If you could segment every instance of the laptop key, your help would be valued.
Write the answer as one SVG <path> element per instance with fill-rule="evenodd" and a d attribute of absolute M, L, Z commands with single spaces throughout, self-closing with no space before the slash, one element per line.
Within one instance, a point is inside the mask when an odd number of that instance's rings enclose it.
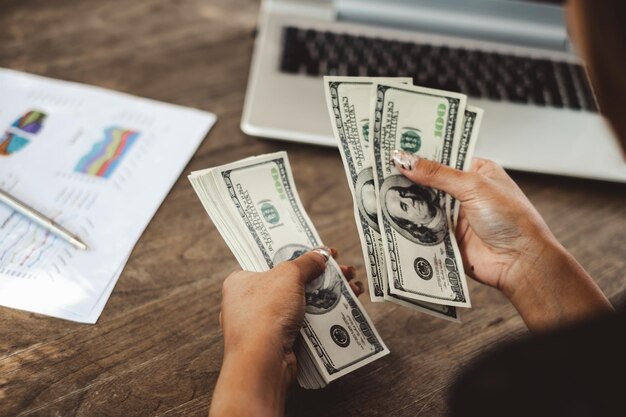
<path fill-rule="evenodd" d="M 563 62 L 556 64 L 557 68 L 557 72 L 562 84 L 562 92 L 564 96 L 565 101 L 571 109 L 581 109 L 580 102 L 578 98 L 578 93 L 575 86 L 568 64 Z"/>
<path fill-rule="evenodd" d="M 543 89 L 533 89 L 531 93 L 531 102 L 537 105 L 544 106 L 546 105 L 546 103 Z"/>
<path fill-rule="evenodd" d="M 319 70 L 320 64 L 318 60 L 314 57 L 310 57 L 308 61 L 306 62 L 305 67 L 305 72 L 307 75 L 314 76 L 319 74 Z"/>
<path fill-rule="evenodd" d="M 291 60 L 283 60 L 281 64 L 281 71 L 285 72 L 286 73 L 297 73 L 299 69 L 299 65 L 297 61 L 293 59 L 289 59 Z"/>
<path fill-rule="evenodd" d="M 355 63 L 349 63 L 347 67 L 347 75 L 350 76 L 358 76 L 360 75 L 359 70 L 359 65 Z"/>
<path fill-rule="evenodd" d="M 547 91 L 548 102 L 551 106 L 559 108 L 563 108 L 564 104 L 558 87 L 555 83 L 550 85 L 549 83 Z"/>
<path fill-rule="evenodd" d="M 339 65 L 338 61 L 330 61 L 326 62 L 326 67 L 328 75 L 338 75 L 339 73 Z"/>
<path fill-rule="evenodd" d="M 486 95 L 489 99 L 496 100 L 500 100 L 503 98 L 502 95 L 496 85 L 492 83 L 488 84 L 483 84 L 485 88 L 486 94 Z"/>
<path fill-rule="evenodd" d="M 585 109 L 592 111 L 598 111 L 595 96 L 591 89 L 588 79 L 587 75 L 584 69 L 581 65 L 574 64 L 570 64 L 573 71 L 576 75 L 582 88 L 583 96 L 585 100 Z"/>
<path fill-rule="evenodd" d="M 473 97 L 477 97 L 478 98 L 482 97 L 482 95 L 479 86 L 475 83 L 471 82 L 467 82 L 469 83 L 466 83 L 467 89 L 467 94 Z"/>

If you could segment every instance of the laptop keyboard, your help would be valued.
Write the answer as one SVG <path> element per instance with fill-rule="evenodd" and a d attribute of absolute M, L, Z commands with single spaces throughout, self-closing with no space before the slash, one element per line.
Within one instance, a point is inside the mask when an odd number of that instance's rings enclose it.
<path fill-rule="evenodd" d="M 460 92 L 472 97 L 597 112 L 596 103 L 584 69 L 581 65 L 563 62 L 483 51 L 352 35 L 292 27 L 285 27 L 283 49 L 280 67 L 282 72 L 314 76 L 327 75 L 370 76 L 401 76 L 412 77 L 414 84 L 437 89 Z"/>

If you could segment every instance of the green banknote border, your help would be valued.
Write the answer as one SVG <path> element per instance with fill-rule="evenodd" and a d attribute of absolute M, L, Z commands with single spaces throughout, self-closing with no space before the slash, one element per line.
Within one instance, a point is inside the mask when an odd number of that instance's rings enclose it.
<path fill-rule="evenodd" d="M 394 241 L 391 226 L 388 220 L 383 215 L 382 219 L 384 226 L 385 237 L 388 243 L 388 250 L 391 261 L 389 267 L 393 276 L 394 287 L 405 292 L 415 294 L 445 301 L 460 302 L 466 302 L 467 300 L 463 293 L 459 268 L 454 258 L 454 249 L 452 245 L 449 232 L 444 240 L 444 246 L 446 255 L 445 266 L 448 271 L 448 276 L 455 298 L 452 299 L 425 294 L 418 291 L 409 290 L 404 288 L 399 280 L 398 267 L 398 254 L 392 249 Z M 376 174 L 379 179 L 383 179 L 380 144 L 381 139 L 382 109 L 385 99 L 386 90 L 393 89 L 404 91 L 414 92 L 414 91 L 397 86 L 376 85 L 376 96 L 375 117 L 373 129 L 374 134 L 373 141 L 373 148 L 375 156 L 374 164 L 377 170 Z M 460 100 L 455 98 L 445 97 L 424 92 L 423 95 L 440 98 L 445 98 L 448 102 L 450 106 L 450 111 L 446 125 L 446 129 L 445 142 L 443 148 L 443 155 L 447 155 L 448 159 L 442 158 L 444 164 L 449 165 L 452 152 L 453 140 L 456 126 L 455 126 L 453 114 L 458 114 L 458 110 L 460 106 Z M 456 278 L 450 279 L 451 267 L 455 268 L 456 274 Z M 445 201 L 445 192 L 438 191 L 440 201 Z"/>
<path fill-rule="evenodd" d="M 373 356 L 385 350 L 379 342 L 364 316 L 362 316 L 359 309 L 352 296 L 348 290 L 346 284 L 342 288 L 342 293 L 350 306 L 352 315 L 359 324 L 360 329 L 374 348 L 373 352 L 345 365 L 340 368 L 333 366 L 330 356 L 322 349 L 322 345 L 305 316 L 303 327 L 305 333 L 316 350 L 316 354 L 320 357 L 329 374 L 331 375 L 362 361 L 366 358 Z M 277 165 L 283 184 L 285 192 L 306 234 L 309 238 L 312 247 L 320 246 L 320 244 L 299 209 L 299 204 L 291 187 L 291 183 L 283 158 L 277 158 L 223 171 L 222 176 L 230 196 L 239 213 L 242 218 L 249 220 L 247 215 L 243 209 L 236 194 L 231 178 L 232 172 L 257 166 L 273 163 Z M 246 225 L 259 247 L 270 269 L 274 266 L 272 259 L 265 250 L 261 240 L 252 226 L 252 222 L 246 220 Z M 338 269 L 336 273 L 342 275 Z"/>
<path fill-rule="evenodd" d="M 464 115 L 465 119 L 463 125 L 463 130 L 457 152 L 457 159 L 455 162 L 455 168 L 462 171 L 466 159 L 474 126 L 478 117 L 478 113 L 466 109 Z M 459 203 L 456 199 L 450 196 L 450 215 L 453 220 L 454 225 L 454 218 L 455 206 Z M 458 157 L 463 154 L 463 159 Z M 464 152 L 460 151 L 464 148 Z"/>
<path fill-rule="evenodd" d="M 350 84 L 361 85 L 367 83 L 361 82 L 338 82 L 334 81 L 329 83 L 329 89 L 331 93 L 331 102 L 333 106 L 333 114 L 335 118 L 335 123 L 338 129 L 338 132 L 340 136 L 340 142 L 346 155 L 350 154 L 350 150 L 346 143 L 347 142 L 341 115 L 341 111 L 339 105 L 339 100 L 338 86 L 342 84 Z M 358 174 L 352 160 L 347 158 L 346 158 L 350 171 L 352 184 L 355 185 Z"/>

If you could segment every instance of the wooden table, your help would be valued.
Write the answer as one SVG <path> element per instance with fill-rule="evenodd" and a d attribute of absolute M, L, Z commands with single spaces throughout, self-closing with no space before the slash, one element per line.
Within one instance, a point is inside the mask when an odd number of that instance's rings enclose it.
<path fill-rule="evenodd" d="M 0 416 L 28 415 L 55 416 L 206 416 L 222 358 L 222 339 L 218 322 L 221 282 L 238 265 L 209 219 L 183 174 L 139 241 L 97 325 L 84 325 L 4 308 L 0 309 Z M 342 250 L 341 262 L 355 265 L 362 276 L 364 269 L 352 212 L 352 203 L 337 150 L 256 139 L 240 132 L 239 125 L 250 62 L 258 3 L 253 0 L 122 1 L 6 0 L 0 3 L 0 66 L 94 85 L 215 112 L 220 119 L 184 172 L 229 162 L 250 155 L 287 149 L 301 196 L 324 241 Z M 470 288 L 474 308 L 464 314 L 464 325 L 444 322 L 388 303 L 372 304 L 363 296 L 363 301 L 392 354 L 316 392 L 294 388 L 289 394 L 287 414 L 301 416 L 445 415 L 447 392 L 457 373 L 478 353 L 505 339 L 525 333 L 524 324 L 500 293 L 472 282 Z M 626 293 L 626 189 L 621 185 L 516 173 L 512 174 L 564 244 L 577 257 L 615 303 Z"/>

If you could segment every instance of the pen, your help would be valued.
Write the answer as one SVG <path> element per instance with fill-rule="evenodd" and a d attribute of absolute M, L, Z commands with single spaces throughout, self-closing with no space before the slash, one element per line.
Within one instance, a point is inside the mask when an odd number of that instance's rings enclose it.
<path fill-rule="evenodd" d="M 88 248 L 86 244 L 81 241 L 79 237 L 73 234 L 63 227 L 36 210 L 30 207 L 4 191 L 0 189 L 0 202 L 2 202 L 19 213 L 23 215 L 47 230 L 53 233 L 67 241 L 77 248 L 83 250 L 87 250 Z"/>

